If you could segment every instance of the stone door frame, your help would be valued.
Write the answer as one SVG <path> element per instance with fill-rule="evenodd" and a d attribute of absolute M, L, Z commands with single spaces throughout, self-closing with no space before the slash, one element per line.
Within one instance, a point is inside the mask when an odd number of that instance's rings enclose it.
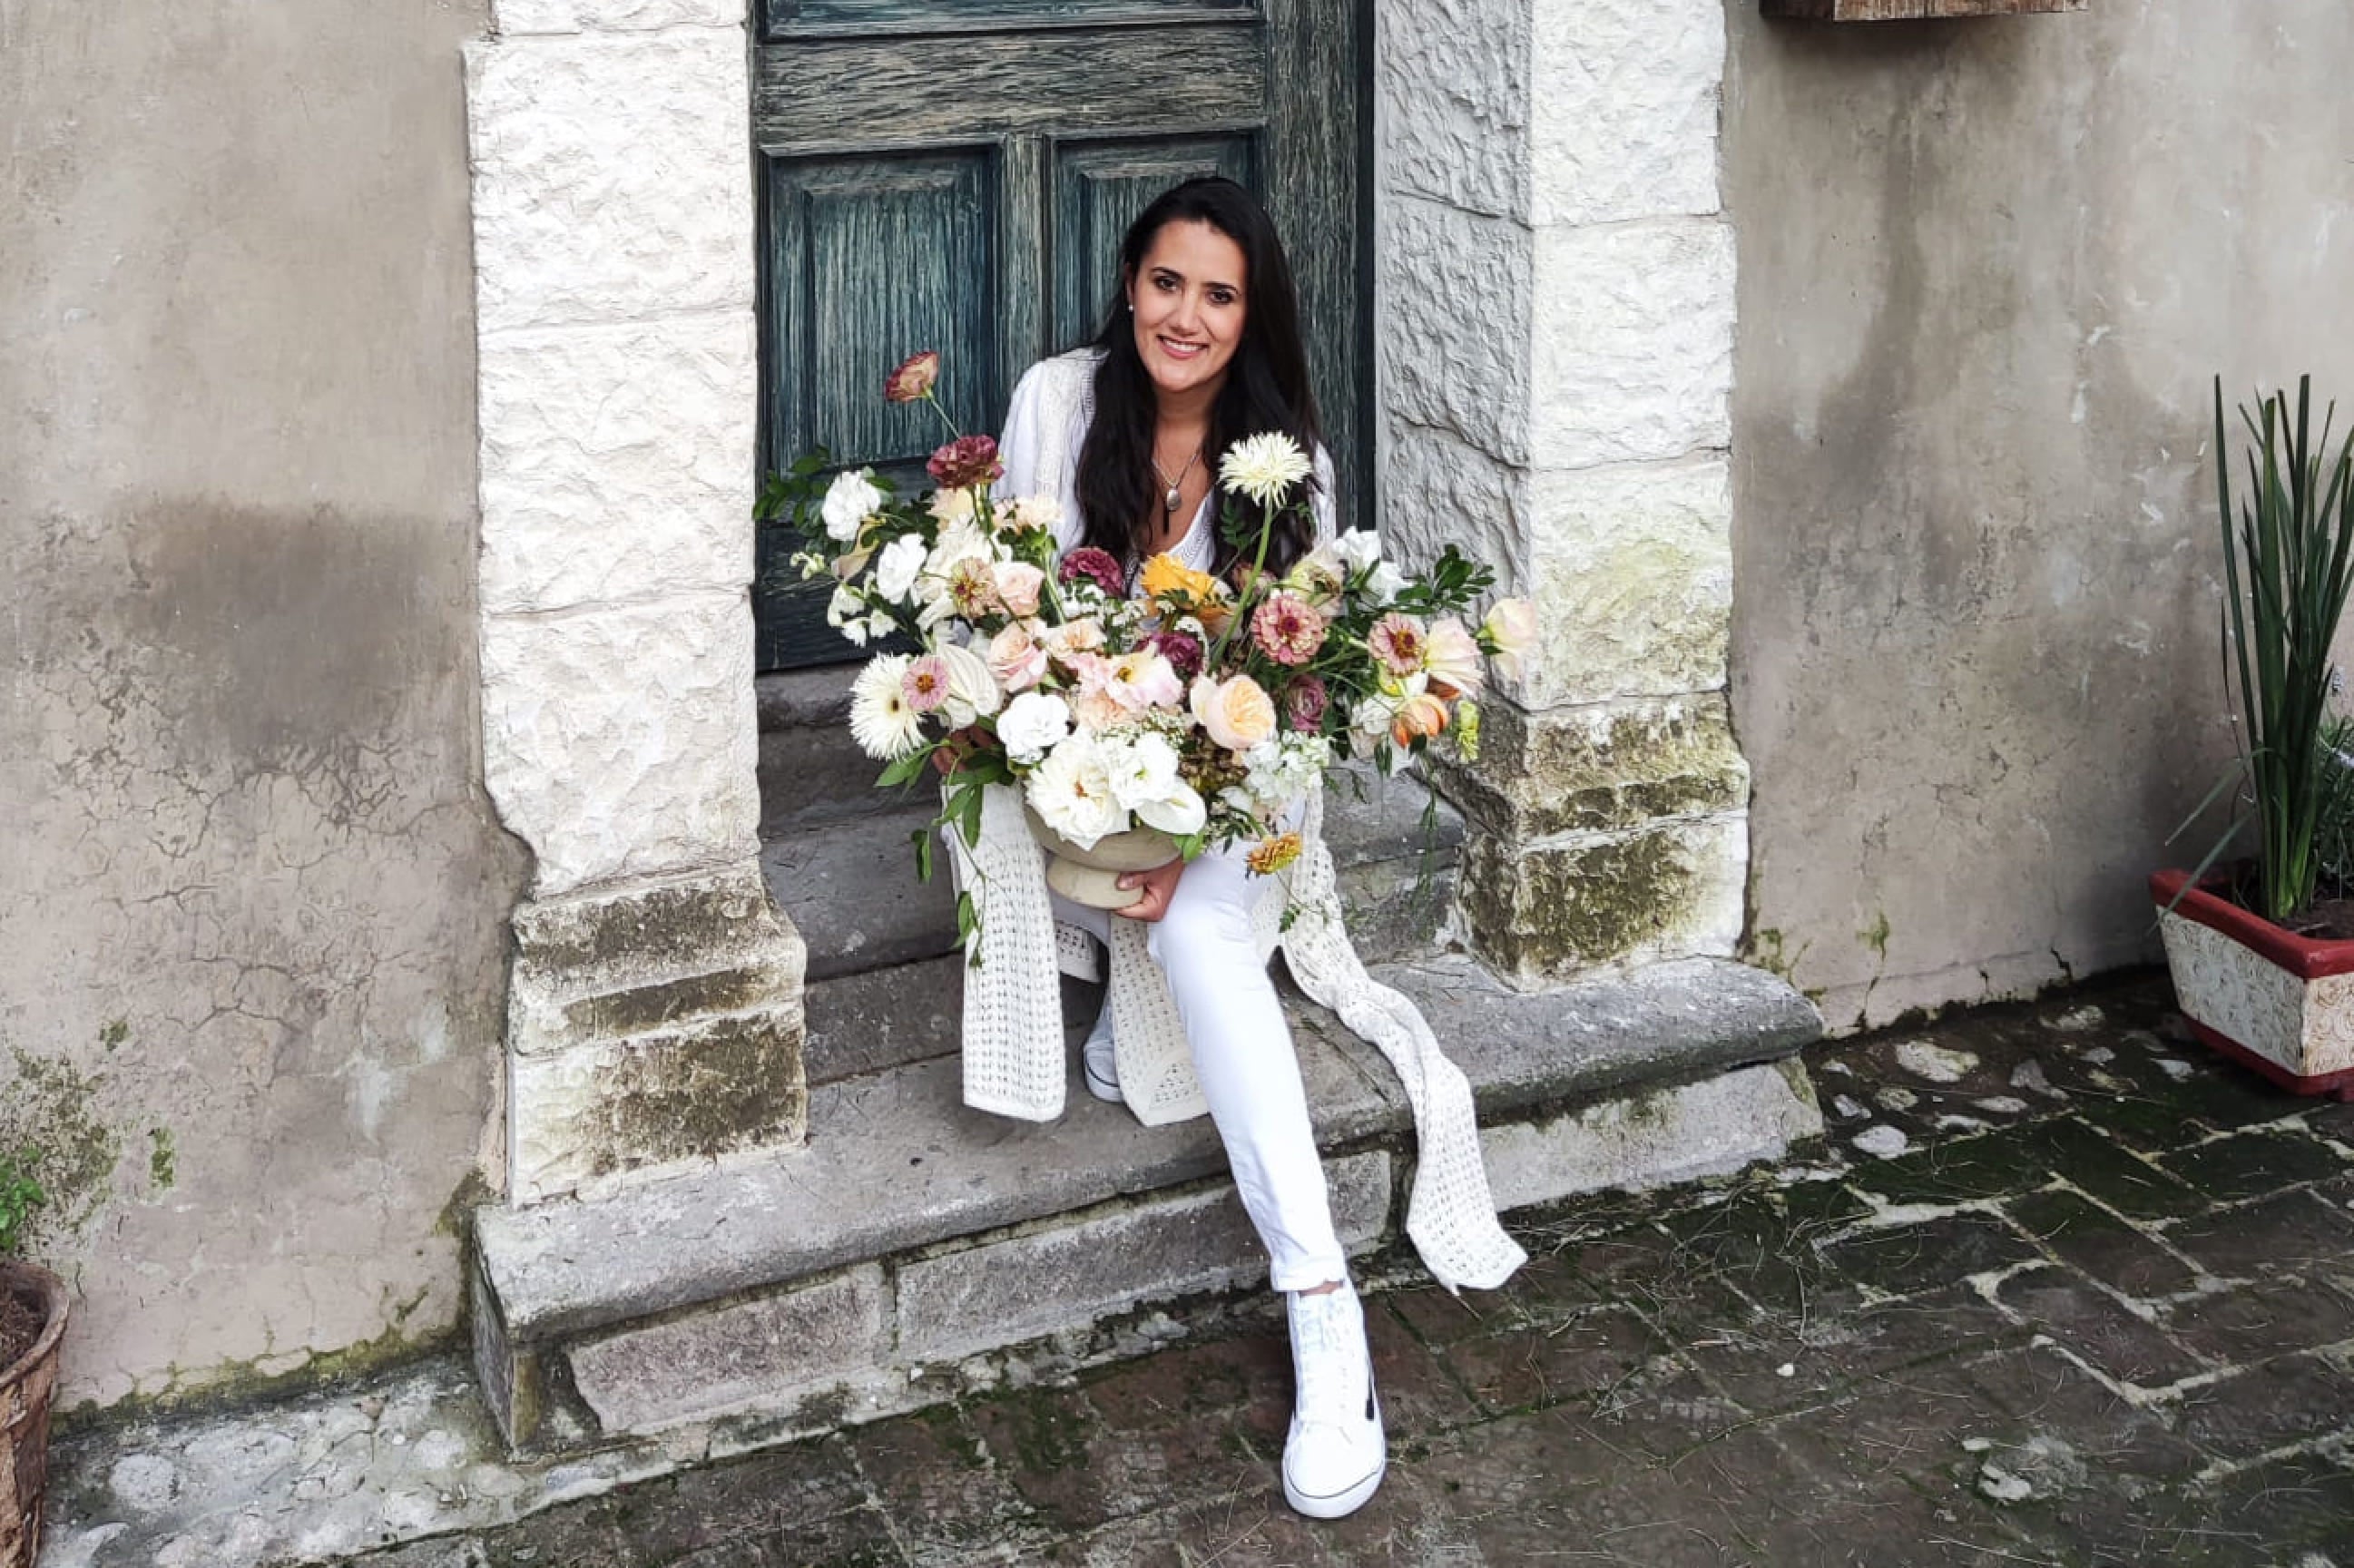
<path fill-rule="evenodd" d="M 798 1142 L 805 1132 L 800 939 L 769 903 L 759 870 L 750 577 L 758 375 L 749 52 L 744 0 L 496 0 L 493 34 L 467 50 L 478 309 L 483 774 L 502 821 L 534 854 L 532 885 L 513 919 L 503 1163 L 507 1201 L 529 1204 Z M 1718 196 L 1716 137 L 1725 38 L 1722 0 L 1472 0 L 1445 8 L 1379 0 L 1375 11 L 1377 432 L 1386 534 L 1410 550 L 1469 533 L 1542 608 L 1543 668 L 1492 706 L 1489 762 L 1459 787 L 1478 831 L 1465 866 L 1467 930 L 1504 973 L 1532 984 L 1599 967 L 1733 949 L 1746 874 L 1746 776 L 1725 718 L 1734 249 Z"/>

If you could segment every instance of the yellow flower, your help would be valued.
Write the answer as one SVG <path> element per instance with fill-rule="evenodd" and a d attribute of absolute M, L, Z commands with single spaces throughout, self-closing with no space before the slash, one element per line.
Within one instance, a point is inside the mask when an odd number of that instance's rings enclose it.
<path fill-rule="evenodd" d="M 1269 875 L 1287 868 L 1298 859 L 1303 849 L 1301 835 L 1296 832 L 1288 832 L 1261 841 L 1246 853 L 1246 863 L 1251 873 L 1261 875 Z"/>
<path fill-rule="evenodd" d="M 1173 555 L 1162 552 L 1146 560 L 1140 575 L 1140 586 L 1146 598 L 1157 604 L 1168 597 L 1182 600 L 1182 608 L 1192 608 L 1213 600 L 1219 594 L 1219 585 L 1210 575 L 1188 568 Z"/>

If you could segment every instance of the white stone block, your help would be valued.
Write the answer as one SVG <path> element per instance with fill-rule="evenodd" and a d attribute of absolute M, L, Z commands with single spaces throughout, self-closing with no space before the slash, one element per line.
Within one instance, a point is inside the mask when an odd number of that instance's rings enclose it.
<path fill-rule="evenodd" d="M 1530 101 L 1532 172 L 1528 217 L 1537 225 L 1589 223 L 1719 211 L 1718 133 L 1726 39 L 1723 0 L 1582 0 L 1536 6 Z"/>
<path fill-rule="evenodd" d="M 673 26 L 734 26 L 742 25 L 747 14 L 743 0 L 494 0 L 495 30 L 504 35 L 570 34 L 604 31 L 641 32 Z"/>
<path fill-rule="evenodd" d="M 1418 198 L 1402 196 L 1384 203 L 1380 244 L 1379 367 L 1387 410 L 1413 424 L 1449 430 L 1493 456 L 1513 464 L 1529 462 L 1532 387 L 1531 352 L 1535 253 L 1531 231 L 1512 220 L 1482 217 Z"/>
<path fill-rule="evenodd" d="M 1537 708 L 1638 696 L 1668 696 L 1722 688 L 1726 679 L 1732 591 L 1730 466 L 1719 459 L 1538 473 L 1531 482 L 1532 592 L 1539 610 L 1540 653 L 1531 661 L 1519 696 L 1523 705 Z"/>
<path fill-rule="evenodd" d="M 538 328 L 489 334 L 481 344 L 482 600 L 487 612 L 556 609 L 670 592 L 742 588 L 750 573 L 757 373 L 754 320 L 748 313 L 668 318 L 640 325 Z"/>
<path fill-rule="evenodd" d="M 1474 448 L 1449 433 L 1420 428 L 1392 418 L 1386 421 L 1382 448 L 1382 514 L 1378 524 L 1389 553 L 1416 566 L 1425 565 L 1450 542 L 1498 569 L 1504 592 L 1520 591 L 1531 579 L 1530 474 Z"/>
<path fill-rule="evenodd" d="M 753 203 L 747 48 L 739 30 L 712 28 L 636 35 L 507 38 L 477 45 L 467 51 L 480 330 L 553 323 L 631 320 L 666 313 L 749 309 L 754 294 Z"/>
<path fill-rule="evenodd" d="M 485 775 L 502 821 L 528 843 L 536 857 L 535 895 L 543 898 L 592 883 L 724 864 L 754 855 L 758 809 L 751 617 L 741 592 L 703 595 L 594 613 L 535 618 L 488 617 L 482 633 Z"/>
<path fill-rule="evenodd" d="M 1730 445 L 1729 407 L 1735 307 L 1734 237 L 1730 225 L 1715 219 L 1679 218 L 1628 225 L 1540 230 L 1537 235 L 1532 402 L 1534 463 L 1543 469 L 1672 457 Z"/>
<path fill-rule="evenodd" d="M 1603 1190 L 1641 1190 L 1736 1171 L 1759 1160 L 1778 1160 L 1796 1143 L 1823 1136 L 1822 1118 L 1802 1064 L 1795 1060 L 1743 1068 L 1702 1081 L 1592 1107 L 1543 1123 L 1502 1125 L 1482 1132 L 1482 1146 L 1492 1194 L 1500 1210 L 1507 1211 Z"/>
<path fill-rule="evenodd" d="M 1377 179 L 1384 192 L 1418 195 L 1478 213 L 1525 218 L 1530 212 L 1532 11 L 1530 0 L 1379 0 L 1375 22 Z"/>

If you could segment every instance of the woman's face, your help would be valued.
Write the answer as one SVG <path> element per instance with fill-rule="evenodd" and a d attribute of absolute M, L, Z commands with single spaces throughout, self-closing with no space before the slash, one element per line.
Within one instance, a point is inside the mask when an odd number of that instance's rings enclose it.
<path fill-rule="evenodd" d="M 1244 335 L 1246 310 L 1246 260 L 1235 241 L 1204 221 L 1178 219 L 1161 226 L 1128 285 L 1136 345 L 1146 370 L 1162 395 L 1216 391 Z"/>

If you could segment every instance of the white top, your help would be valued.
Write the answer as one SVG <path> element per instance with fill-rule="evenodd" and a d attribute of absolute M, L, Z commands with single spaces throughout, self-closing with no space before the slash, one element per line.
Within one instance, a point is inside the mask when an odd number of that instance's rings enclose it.
<path fill-rule="evenodd" d="M 1067 551 L 1084 542 L 1087 524 L 1076 500 L 1076 467 L 1094 411 L 1094 378 L 1102 351 L 1085 347 L 1036 363 L 1023 374 L 1013 391 L 999 444 L 1005 472 L 994 493 L 1008 499 L 1044 494 L 1057 503 L 1062 515 L 1055 531 L 1057 551 Z M 1171 553 L 1191 570 L 1211 571 L 1216 554 L 1214 483 Z M 1320 445 L 1315 458 L 1318 490 L 1312 502 L 1318 546 L 1334 538 L 1333 473 L 1328 452 Z M 1132 574 L 1137 562 L 1124 563 Z"/>

